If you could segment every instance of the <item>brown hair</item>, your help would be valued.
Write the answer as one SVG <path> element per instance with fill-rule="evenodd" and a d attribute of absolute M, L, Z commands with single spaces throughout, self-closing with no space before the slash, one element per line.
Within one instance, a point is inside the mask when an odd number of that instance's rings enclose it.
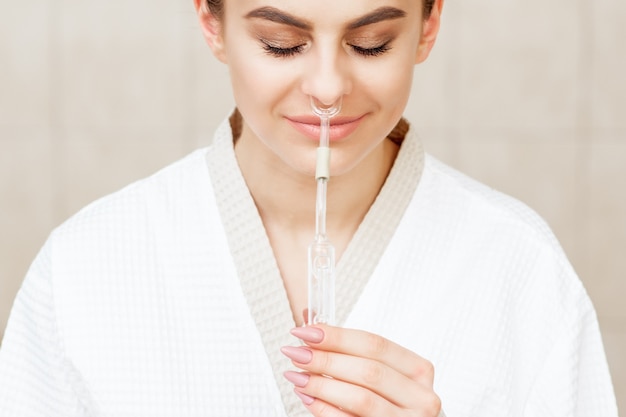
<path fill-rule="evenodd" d="M 203 6 L 207 8 L 213 15 L 220 19 L 223 17 L 224 7 L 224 0 L 203 0 Z M 432 10 L 435 0 L 424 0 L 424 7 L 423 12 L 424 18 L 428 18 Z"/>

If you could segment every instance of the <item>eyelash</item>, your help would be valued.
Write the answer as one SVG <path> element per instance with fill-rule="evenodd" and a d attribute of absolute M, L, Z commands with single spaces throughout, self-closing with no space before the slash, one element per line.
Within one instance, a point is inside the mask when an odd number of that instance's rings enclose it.
<path fill-rule="evenodd" d="M 372 57 L 379 56 L 391 49 L 388 42 L 387 42 L 379 46 L 371 48 L 362 48 L 358 46 L 354 45 L 349 45 L 355 52 L 363 56 L 368 57 Z"/>
<path fill-rule="evenodd" d="M 272 45 L 262 40 L 264 50 L 269 54 L 276 57 L 283 58 L 291 57 L 301 52 L 305 45 L 304 44 L 286 48 L 280 48 Z M 349 45 L 356 53 L 365 57 L 374 57 L 382 55 L 391 49 L 388 42 L 387 42 L 379 46 L 372 48 L 364 48 L 354 45 Z"/>
<path fill-rule="evenodd" d="M 305 45 L 298 45 L 293 47 L 285 48 L 281 48 L 273 46 L 266 42 L 262 41 L 263 45 L 263 49 L 269 54 L 276 57 L 285 58 L 293 56 L 301 52 Z"/>

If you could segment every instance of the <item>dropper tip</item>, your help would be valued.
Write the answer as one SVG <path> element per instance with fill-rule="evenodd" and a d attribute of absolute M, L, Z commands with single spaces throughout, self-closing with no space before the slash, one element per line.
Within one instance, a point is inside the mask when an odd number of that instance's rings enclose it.
<path fill-rule="evenodd" d="M 321 118 L 324 117 L 329 118 L 334 116 L 340 112 L 342 104 L 342 97 L 340 97 L 333 103 L 329 105 L 326 105 L 316 98 L 310 95 L 311 106 L 314 113 Z"/>

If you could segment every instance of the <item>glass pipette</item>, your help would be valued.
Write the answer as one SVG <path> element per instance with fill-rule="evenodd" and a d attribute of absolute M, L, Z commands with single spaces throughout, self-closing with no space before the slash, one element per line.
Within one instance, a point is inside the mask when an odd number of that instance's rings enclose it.
<path fill-rule="evenodd" d="M 308 324 L 324 323 L 334 325 L 335 321 L 335 251 L 326 234 L 326 205 L 327 185 L 330 175 L 329 171 L 330 159 L 329 137 L 330 119 L 341 111 L 341 98 L 330 106 L 325 106 L 311 96 L 311 104 L 313 112 L 320 117 L 320 143 L 317 149 L 316 162 L 316 179 L 317 183 L 316 202 L 316 227 L 314 240 L 310 245 L 308 249 Z"/>

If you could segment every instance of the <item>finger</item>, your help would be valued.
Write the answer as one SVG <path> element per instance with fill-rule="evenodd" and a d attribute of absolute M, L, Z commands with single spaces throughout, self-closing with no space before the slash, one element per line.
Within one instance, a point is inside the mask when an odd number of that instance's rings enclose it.
<path fill-rule="evenodd" d="M 296 389 L 293 390 L 301 400 L 303 404 L 314 416 L 323 417 L 356 417 L 356 416 L 338 408 L 331 404 L 324 401 L 324 400 L 312 397 L 305 394 Z"/>
<path fill-rule="evenodd" d="M 322 401 L 322 405 L 316 405 L 331 415 L 344 415 L 325 405 L 333 406 L 345 413 L 351 413 L 365 417 L 371 415 L 383 415 L 388 416 L 404 414 L 409 415 L 438 416 L 441 410 L 441 402 L 439 398 L 432 390 L 422 387 L 413 392 L 411 397 L 413 401 L 409 406 L 403 407 L 393 403 L 371 391 L 359 386 L 336 379 L 315 374 L 287 371 L 284 375 L 286 379 L 293 383 L 295 387 L 295 391 L 302 400 L 305 405 L 315 407 L 313 402 Z"/>
<path fill-rule="evenodd" d="M 362 417 L 387 416 L 398 415 L 400 408 L 373 392 L 357 385 L 350 384 L 339 380 L 318 375 L 311 375 L 309 381 L 305 387 L 296 387 L 295 391 L 306 396 L 303 402 L 314 415 L 327 416 L 350 416 L 354 415 Z"/>
<path fill-rule="evenodd" d="M 292 330 L 292 334 L 302 340 L 308 345 L 320 350 L 342 353 L 349 355 L 372 359 L 385 364 L 414 381 L 432 385 L 434 378 L 434 367 L 430 362 L 411 351 L 378 335 L 359 330 L 347 329 L 325 325 L 315 325 L 313 326 L 299 327 Z"/>
<path fill-rule="evenodd" d="M 385 398 L 392 403 L 402 407 L 410 407 L 414 405 L 417 394 L 425 390 L 420 383 L 414 381 L 385 364 L 372 359 L 313 349 L 306 347 L 290 347 L 283 349 L 283 353 L 290 358 L 295 366 L 313 374 L 325 375 L 348 383 L 361 386 Z"/>

